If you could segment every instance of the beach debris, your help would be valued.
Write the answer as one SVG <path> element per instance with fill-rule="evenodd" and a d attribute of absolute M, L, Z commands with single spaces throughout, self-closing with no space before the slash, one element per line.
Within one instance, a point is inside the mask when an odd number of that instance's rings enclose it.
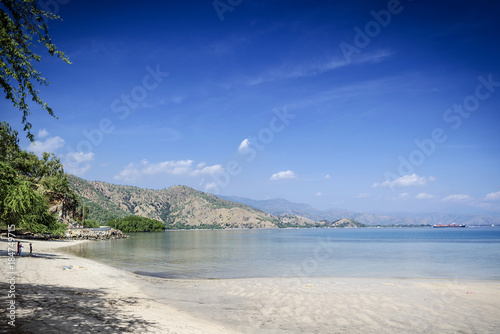
<path fill-rule="evenodd" d="M 466 294 L 474 294 L 474 292 L 466 292 Z"/>
<path fill-rule="evenodd" d="M 75 266 L 72 265 L 68 266 L 62 266 L 62 269 L 65 270 L 72 270 L 83 269 L 88 270 L 85 267 L 81 266 Z"/>

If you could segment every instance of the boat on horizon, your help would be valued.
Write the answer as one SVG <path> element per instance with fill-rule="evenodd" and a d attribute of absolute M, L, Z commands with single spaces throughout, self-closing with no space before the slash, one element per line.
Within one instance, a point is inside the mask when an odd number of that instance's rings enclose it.
<path fill-rule="evenodd" d="M 453 223 L 454 224 L 436 224 L 432 227 L 437 228 L 463 228 L 467 226 L 462 224 L 461 225 Z"/>

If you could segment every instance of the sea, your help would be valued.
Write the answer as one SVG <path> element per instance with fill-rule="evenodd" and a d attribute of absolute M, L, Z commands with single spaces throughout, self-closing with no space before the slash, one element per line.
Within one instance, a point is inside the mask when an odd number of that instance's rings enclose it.
<path fill-rule="evenodd" d="M 383 228 L 291 229 L 209 230 L 182 230 L 148 233 L 134 233 L 127 239 L 99 241 L 80 244 L 67 248 L 70 253 L 142 275 L 178 279 L 207 279 L 325 277 L 360 278 L 414 278 L 500 280 L 500 227 L 463 228 Z"/>

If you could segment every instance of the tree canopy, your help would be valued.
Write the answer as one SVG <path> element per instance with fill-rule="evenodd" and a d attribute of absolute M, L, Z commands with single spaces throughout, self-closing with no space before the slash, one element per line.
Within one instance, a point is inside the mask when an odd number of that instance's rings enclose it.
<path fill-rule="evenodd" d="M 27 100 L 30 96 L 32 101 L 39 105 L 51 115 L 55 117 L 53 110 L 41 98 L 35 84 L 47 86 L 49 83 L 35 67 L 34 64 L 39 62 L 43 58 L 32 50 L 38 45 L 43 45 L 51 56 L 55 55 L 64 61 L 70 63 L 68 57 L 58 49 L 51 39 L 46 21 L 60 18 L 56 15 L 38 8 L 35 0 L 0 0 L 0 85 L 4 90 L 6 99 L 10 100 L 15 108 L 19 109 L 22 113 L 22 123 L 30 141 L 34 141 L 34 136 L 31 132 L 32 124 L 28 121 L 28 117 L 31 113 Z"/>
<path fill-rule="evenodd" d="M 17 229 L 27 230 L 36 233 L 47 233 L 60 234 L 67 226 L 59 223 L 53 214 L 49 214 L 49 203 L 56 202 L 63 204 L 63 209 L 66 213 L 76 210 L 78 203 L 76 195 L 71 189 L 59 159 L 52 154 L 44 153 L 41 159 L 34 154 L 21 150 L 18 144 L 17 132 L 10 127 L 6 122 L 0 122 L 0 225 L 15 225 Z"/>
<path fill-rule="evenodd" d="M 157 220 L 132 215 L 121 219 L 113 219 L 108 221 L 107 225 L 114 228 L 121 230 L 123 232 L 151 232 L 162 231 L 166 229 L 163 223 Z"/>

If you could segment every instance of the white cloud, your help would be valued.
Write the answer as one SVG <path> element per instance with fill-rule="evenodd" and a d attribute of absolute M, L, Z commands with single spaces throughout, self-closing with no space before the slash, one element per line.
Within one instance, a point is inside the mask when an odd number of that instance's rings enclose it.
<path fill-rule="evenodd" d="M 92 152 L 87 153 L 79 152 L 71 152 L 67 154 L 67 159 L 71 159 L 73 161 L 77 163 L 82 163 L 89 162 L 93 160 L 94 160 L 94 153 Z"/>
<path fill-rule="evenodd" d="M 201 169 L 197 169 L 192 172 L 193 177 L 194 176 L 199 175 L 213 175 L 220 174 L 224 172 L 224 168 L 222 165 L 218 164 L 217 165 L 209 166 L 205 167 Z"/>
<path fill-rule="evenodd" d="M 63 147 L 65 143 L 65 142 L 61 137 L 57 136 L 48 138 L 44 141 L 36 141 L 30 144 L 27 148 L 28 151 L 31 151 L 36 154 L 40 156 L 43 152 L 53 153 L 59 148 Z"/>
<path fill-rule="evenodd" d="M 79 152 L 69 152 L 66 156 L 64 163 L 64 167 L 67 172 L 72 174 L 79 175 L 83 175 L 91 166 L 90 162 L 94 160 L 94 153 L 92 152 L 87 153 Z"/>
<path fill-rule="evenodd" d="M 174 175 L 181 175 L 189 173 L 191 171 L 193 162 L 192 160 L 182 160 L 180 161 L 167 161 L 156 163 L 150 163 L 147 161 L 142 162 L 142 166 L 141 172 L 144 174 L 150 174 L 152 175 L 160 173 L 164 173 Z"/>
<path fill-rule="evenodd" d="M 485 196 L 485 200 L 492 201 L 496 200 L 500 200 L 500 191 L 496 192 L 489 193 Z"/>
<path fill-rule="evenodd" d="M 320 197 L 322 196 L 322 192 L 318 192 L 318 194 L 317 192 L 315 196 Z"/>
<path fill-rule="evenodd" d="M 461 202 L 470 200 L 472 198 L 468 195 L 462 194 L 453 194 L 455 195 L 450 195 L 443 198 L 442 201 L 453 202 Z"/>
<path fill-rule="evenodd" d="M 405 175 L 396 179 L 392 181 L 387 180 L 381 183 L 375 183 L 371 186 L 374 188 L 381 187 L 400 187 L 415 186 L 419 186 L 426 185 L 427 183 L 435 180 L 435 178 L 431 176 L 429 177 L 419 176 L 415 173 L 411 175 Z"/>
<path fill-rule="evenodd" d="M 38 136 L 39 138 L 43 138 L 48 136 L 49 134 L 49 133 L 45 128 L 40 130 L 39 129 Z"/>
<path fill-rule="evenodd" d="M 356 197 L 361 199 L 364 198 L 368 198 L 370 195 L 367 193 L 361 193 Z"/>
<path fill-rule="evenodd" d="M 331 178 L 330 174 L 326 174 L 324 178 L 326 179 L 330 179 Z"/>
<path fill-rule="evenodd" d="M 135 164 L 131 163 L 125 167 L 119 174 L 114 176 L 115 181 L 116 180 L 121 180 L 127 182 L 134 182 L 139 178 L 140 174 L 138 167 Z"/>
<path fill-rule="evenodd" d="M 80 176 L 82 176 L 85 172 L 91 168 L 90 162 L 94 160 L 94 153 L 92 152 L 87 153 L 79 152 L 70 152 L 65 155 L 61 154 L 59 156 L 63 157 L 63 164 L 65 172 Z M 43 129 L 38 132 L 38 138 L 47 138 L 43 141 L 36 141 L 30 144 L 26 149 L 27 151 L 31 151 L 40 157 L 45 152 L 54 153 L 65 145 L 65 140 L 58 136 L 48 137 L 49 133 L 46 129 Z"/>
<path fill-rule="evenodd" d="M 204 187 L 205 191 L 210 192 L 211 192 L 218 188 L 218 186 L 217 182 L 212 182 L 210 183 L 206 183 Z"/>
<path fill-rule="evenodd" d="M 399 198 L 406 198 L 410 195 L 409 194 L 405 192 L 406 193 L 401 193 L 399 194 Z"/>
<path fill-rule="evenodd" d="M 430 194 L 424 193 L 420 193 L 415 196 L 416 199 L 430 199 L 435 198 L 435 196 Z"/>
<path fill-rule="evenodd" d="M 289 170 L 285 171 L 281 171 L 272 175 L 270 179 L 272 181 L 274 181 L 284 179 L 293 179 L 297 178 L 297 176 L 293 171 Z"/>
<path fill-rule="evenodd" d="M 195 165 L 193 160 L 166 161 L 155 163 L 151 163 L 145 159 L 143 159 L 140 164 L 129 163 L 119 174 L 114 177 L 116 180 L 120 180 L 128 182 L 133 182 L 138 180 L 143 175 L 149 175 L 166 174 L 170 175 L 190 177 L 204 175 L 216 175 L 224 172 L 224 169 L 222 165 L 207 166 L 205 162 L 201 162 Z"/>
<path fill-rule="evenodd" d="M 239 152 L 243 152 L 249 149 L 250 145 L 250 143 L 249 139 L 244 139 L 239 146 L 238 149 Z"/>

